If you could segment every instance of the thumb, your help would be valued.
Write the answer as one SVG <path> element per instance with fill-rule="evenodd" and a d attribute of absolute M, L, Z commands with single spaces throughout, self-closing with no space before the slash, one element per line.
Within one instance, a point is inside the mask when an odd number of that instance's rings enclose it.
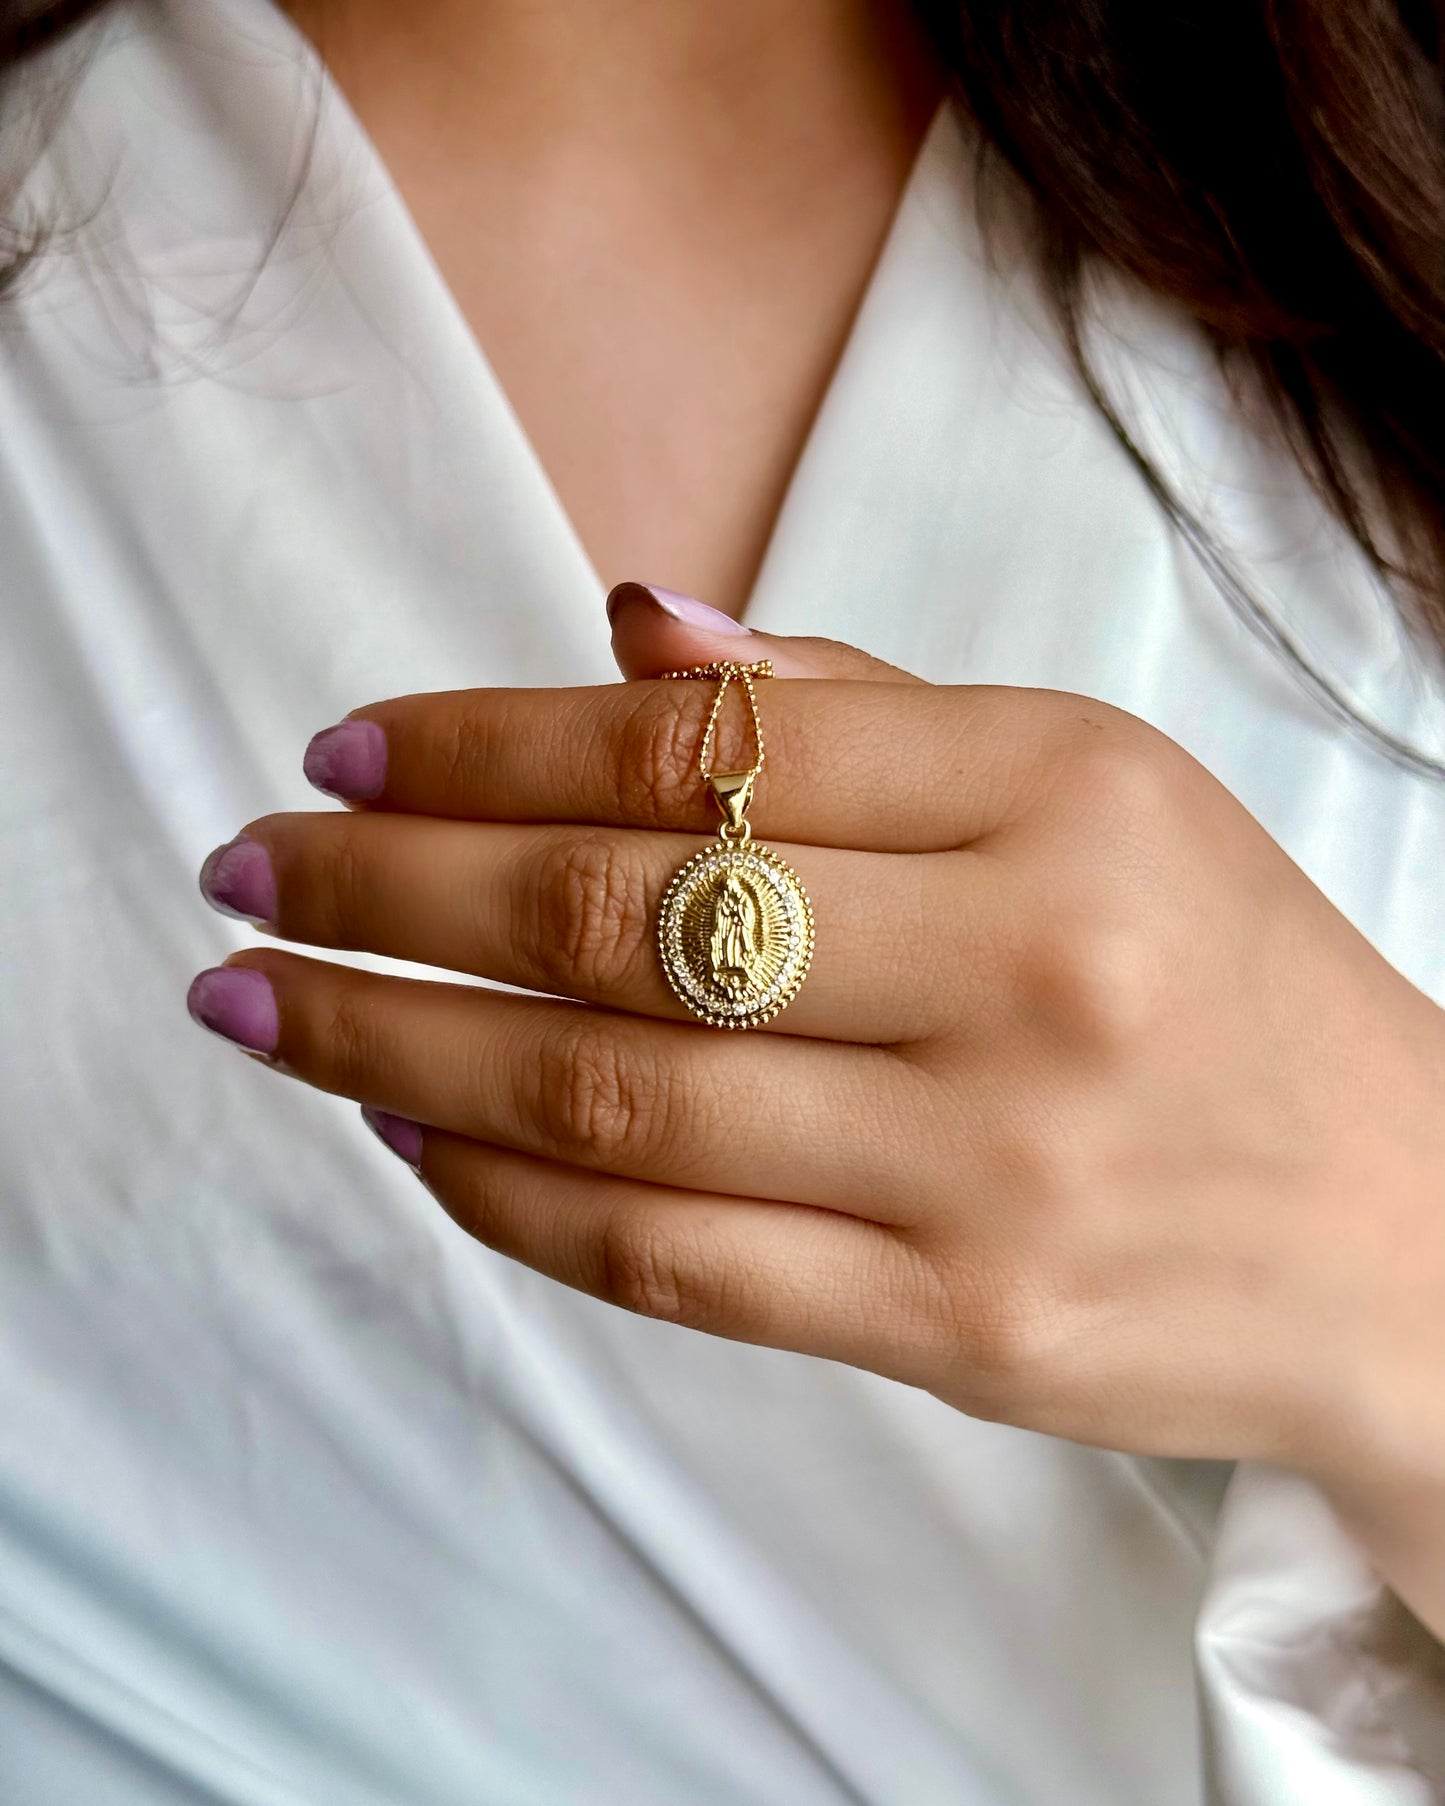
<path fill-rule="evenodd" d="M 624 678 L 650 677 L 666 671 L 723 659 L 746 663 L 769 658 L 778 677 L 831 678 L 899 683 L 924 681 L 842 642 L 815 637 L 783 637 L 754 632 L 729 616 L 694 599 L 656 586 L 630 582 L 617 585 L 606 598 L 614 655 Z"/>

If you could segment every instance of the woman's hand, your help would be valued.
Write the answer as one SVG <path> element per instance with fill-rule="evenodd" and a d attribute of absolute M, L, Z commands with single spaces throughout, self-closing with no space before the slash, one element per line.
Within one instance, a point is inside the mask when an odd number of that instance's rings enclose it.
<path fill-rule="evenodd" d="M 818 942 L 812 972 L 792 1005 L 761 1032 L 731 1034 L 693 1024 L 665 986 L 654 941 L 658 898 L 715 820 L 696 766 L 712 684 L 655 680 L 581 691 L 487 690 L 406 698 L 368 707 L 314 745 L 310 764 L 364 808 L 263 818 L 208 863 L 208 894 L 290 940 L 391 955 L 548 993 L 543 998 L 378 976 L 266 948 L 240 954 L 193 987 L 197 1016 L 306 1082 L 362 1101 L 457 1222 L 489 1245 L 614 1304 L 722 1335 L 836 1358 L 917 1385 L 972 1414 L 1135 1452 L 1278 1460 L 1346 1490 L 1359 1473 L 1389 1474 L 1391 1486 L 1445 1486 L 1445 1016 L 1370 947 L 1228 793 L 1174 743 L 1124 712 L 1070 693 L 921 684 L 844 647 L 706 632 L 629 588 L 616 613 L 624 669 L 757 656 L 832 679 L 760 685 L 768 758 L 751 814 L 755 833 L 795 865 L 815 904 Z"/>

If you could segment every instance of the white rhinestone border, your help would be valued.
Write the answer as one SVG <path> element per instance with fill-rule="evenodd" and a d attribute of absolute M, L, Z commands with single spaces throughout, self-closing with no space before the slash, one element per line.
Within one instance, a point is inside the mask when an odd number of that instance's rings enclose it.
<path fill-rule="evenodd" d="M 670 988 L 693 1016 L 711 1026 L 737 1030 L 758 1027 L 774 1019 L 791 1001 L 807 976 L 815 948 L 815 921 L 811 901 L 794 867 L 771 848 L 752 841 L 738 844 L 717 840 L 700 849 L 675 873 L 660 902 L 657 921 L 658 948 Z M 704 867 L 716 868 L 719 862 L 751 870 L 771 888 L 788 922 L 789 940 L 781 969 L 768 990 L 752 1002 L 735 1001 L 731 1008 L 718 1008 L 715 997 L 697 983 L 684 957 L 681 939 L 681 910 L 676 906 Z"/>

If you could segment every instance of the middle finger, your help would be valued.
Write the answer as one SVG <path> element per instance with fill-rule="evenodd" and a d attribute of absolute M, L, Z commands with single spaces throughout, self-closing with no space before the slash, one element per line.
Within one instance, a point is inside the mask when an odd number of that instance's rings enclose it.
<path fill-rule="evenodd" d="M 202 886 L 213 903 L 238 909 L 285 939 L 338 949 L 363 950 L 663 1019 L 690 1020 L 664 980 L 656 939 L 658 904 L 675 871 L 705 843 L 700 837 L 643 830 L 460 822 L 420 816 L 325 813 L 265 817 L 207 861 Z M 940 880 L 940 856 L 861 853 L 833 848 L 781 846 L 777 850 L 797 867 L 813 903 L 818 934 L 812 966 L 799 994 L 772 1026 L 787 1033 L 861 1043 L 896 1043 L 922 1039 L 937 1024 L 938 968 L 909 954 L 907 927 L 929 917 L 924 892 Z"/>

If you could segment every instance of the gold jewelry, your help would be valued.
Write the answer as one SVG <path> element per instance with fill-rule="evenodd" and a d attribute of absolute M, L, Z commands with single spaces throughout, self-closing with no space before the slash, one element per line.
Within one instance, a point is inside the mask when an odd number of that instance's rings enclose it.
<path fill-rule="evenodd" d="M 711 1026 L 738 1029 L 757 1027 L 773 1019 L 793 998 L 807 975 L 815 944 L 812 905 L 794 869 L 772 849 L 753 842 L 746 814 L 765 755 L 753 678 L 772 676 L 770 660 L 749 664 L 721 661 L 663 674 L 667 678 L 717 679 L 719 685 L 704 732 L 698 767 L 724 817 L 717 840 L 690 858 L 673 877 L 661 901 L 658 920 L 658 942 L 666 980 L 686 1009 Z M 756 753 L 750 769 L 719 772 L 711 768 L 720 713 L 729 686 L 735 681 L 743 685 Z"/>

